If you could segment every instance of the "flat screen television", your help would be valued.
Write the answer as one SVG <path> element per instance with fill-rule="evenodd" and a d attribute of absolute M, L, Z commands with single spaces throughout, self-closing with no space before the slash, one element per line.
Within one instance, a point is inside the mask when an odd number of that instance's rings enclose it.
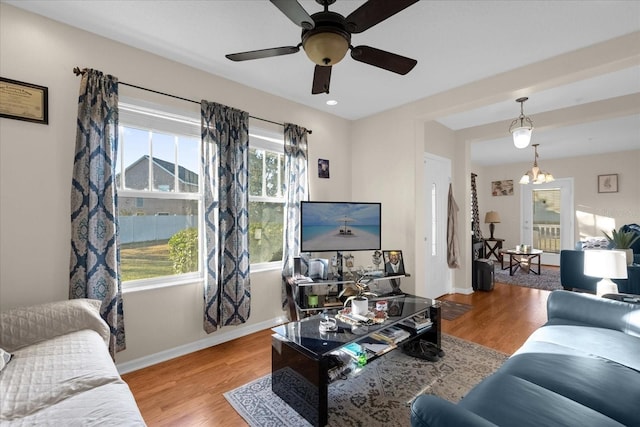
<path fill-rule="evenodd" d="M 361 202 L 338 202 L 304 201 L 301 204 L 301 233 L 300 237 L 301 247 L 301 252 L 317 252 L 334 251 L 341 252 L 348 251 L 381 250 L 381 203 Z"/>

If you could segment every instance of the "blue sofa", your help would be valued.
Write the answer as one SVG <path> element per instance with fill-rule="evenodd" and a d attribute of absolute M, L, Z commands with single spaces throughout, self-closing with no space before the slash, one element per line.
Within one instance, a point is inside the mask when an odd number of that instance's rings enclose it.
<path fill-rule="evenodd" d="M 548 320 L 546 324 L 534 332 L 520 349 L 496 372 L 471 390 L 459 403 L 455 404 L 431 395 L 422 395 L 415 399 L 411 408 L 411 422 L 413 427 L 458 426 L 516 426 L 523 427 L 578 426 L 582 427 L 625 426 L 640 426 L 640 305 L 596 297 L 595 295 L 558 290 L 551 293 L 547 302 Z"/>

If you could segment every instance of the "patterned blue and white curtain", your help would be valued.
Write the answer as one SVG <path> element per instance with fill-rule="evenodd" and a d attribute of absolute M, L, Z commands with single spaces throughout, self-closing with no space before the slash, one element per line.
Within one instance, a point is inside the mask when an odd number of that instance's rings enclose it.
<path fill-rule="evenodd" d="M 118 78 L 89 69 L 82 76 L 79 93 L 76 143 L 71 192 L 71 248 L 69 297 L 98 299 L 102 301 L 101 314 L 109 326 L 111 333 L 109 348 L 113 357 L 117 351 L 125 350 L 125 339 L 119 261 L 117 207 L 117 196 L 115 186 L 115 170 L 118 139 Z"/>
<path fill-rule="evenodd" d="M 293 258 L 299 254 L 300 248 L 300 202 L 308 199 L 308 158 L 307 129 L 287 122 L 284 129 L 285 177 L 284 233 L 283 240 L 283 265 L 282 274 L 283 278 L 282 295 L 282 303 L 284 309 L 286 301 L 286 284 L 284 277 L 293 275 Z"/>
<path fill-rule="evenodd" d="M 242 324 L 246 322 L 250 314 L 250 282 L 248 188 L 248 161 L 249 143 L 248 128 L 249 114 L 220 104 L 203 101 L 201 103 L 201 135 L 205 214 L 205 247 L 206 261 L 204 303 L 204 330 L 209 334 L 222 326 Z"/>

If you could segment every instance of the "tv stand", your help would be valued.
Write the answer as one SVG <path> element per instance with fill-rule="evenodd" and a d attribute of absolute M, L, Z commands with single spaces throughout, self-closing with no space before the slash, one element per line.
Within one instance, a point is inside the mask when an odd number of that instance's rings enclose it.
<path fill-rule="evenodd" d="M 327 287 L 336 286 L 335 297 L 343 289 L 345 285 L 354 284 L 356 280 L 347 280 L 336 278 L 325 280 L 316 279 L 312 281 L 299 281 L 293 276 L 285 277 L 287 300 L 286 304 L 289 312 L 289 318 L 294 321 L 298 321 L 305 317 L 327 310 L 334 310 L 343 308 L 342 302 L 336 299 L 331 301 L 327 299 L 328 293 L 325 295 L 318 295 L 317 303 L 314 307 L 309 305 L 308 295 L 312 294 L 311 289 L 316 286 Z M 376 298 L 369 298 L 370 300 L 375 299 L 384 299 L 393 296 L 400 296 L 405 294 L 400 290 L 400 283 L 402 278 L 410 276 L 407 274 L 402 275 L 388 276 L 370 276 L 369 281 L 374 282 L 388 281 L 391 287 L 388 291 Z"/>

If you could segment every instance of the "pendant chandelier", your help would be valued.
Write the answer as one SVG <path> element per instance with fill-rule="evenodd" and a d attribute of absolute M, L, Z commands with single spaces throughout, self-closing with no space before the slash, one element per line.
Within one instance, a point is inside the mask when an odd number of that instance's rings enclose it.
<path fill-rule="evenodd" d="M 519 182 L 521 184 L 539 184 L 552 182 L 555 180 L 552 174 L 548 172 L 543 172 L 538 166 L 537 161 L 539 156 L 538 155 L 537 148 L 539 144 L 531 144 L 534 148 L 535 153 L 534 162 L 532 169 L 526 172 L 522 177 Z"/>
<path fill-rule="evenodd" d="M 509 130 L 513 137 L 513 141 L 516 148 L 525 148 L 530 144 L 533 128 L 533 124 L 530 118 L 525 116 L 523 112 L 523 103 L 528 100 L 528 97 L 522 97 L 515 100 L 520 103 L 521 111 L 520 116 L 511 123 Z"/>

